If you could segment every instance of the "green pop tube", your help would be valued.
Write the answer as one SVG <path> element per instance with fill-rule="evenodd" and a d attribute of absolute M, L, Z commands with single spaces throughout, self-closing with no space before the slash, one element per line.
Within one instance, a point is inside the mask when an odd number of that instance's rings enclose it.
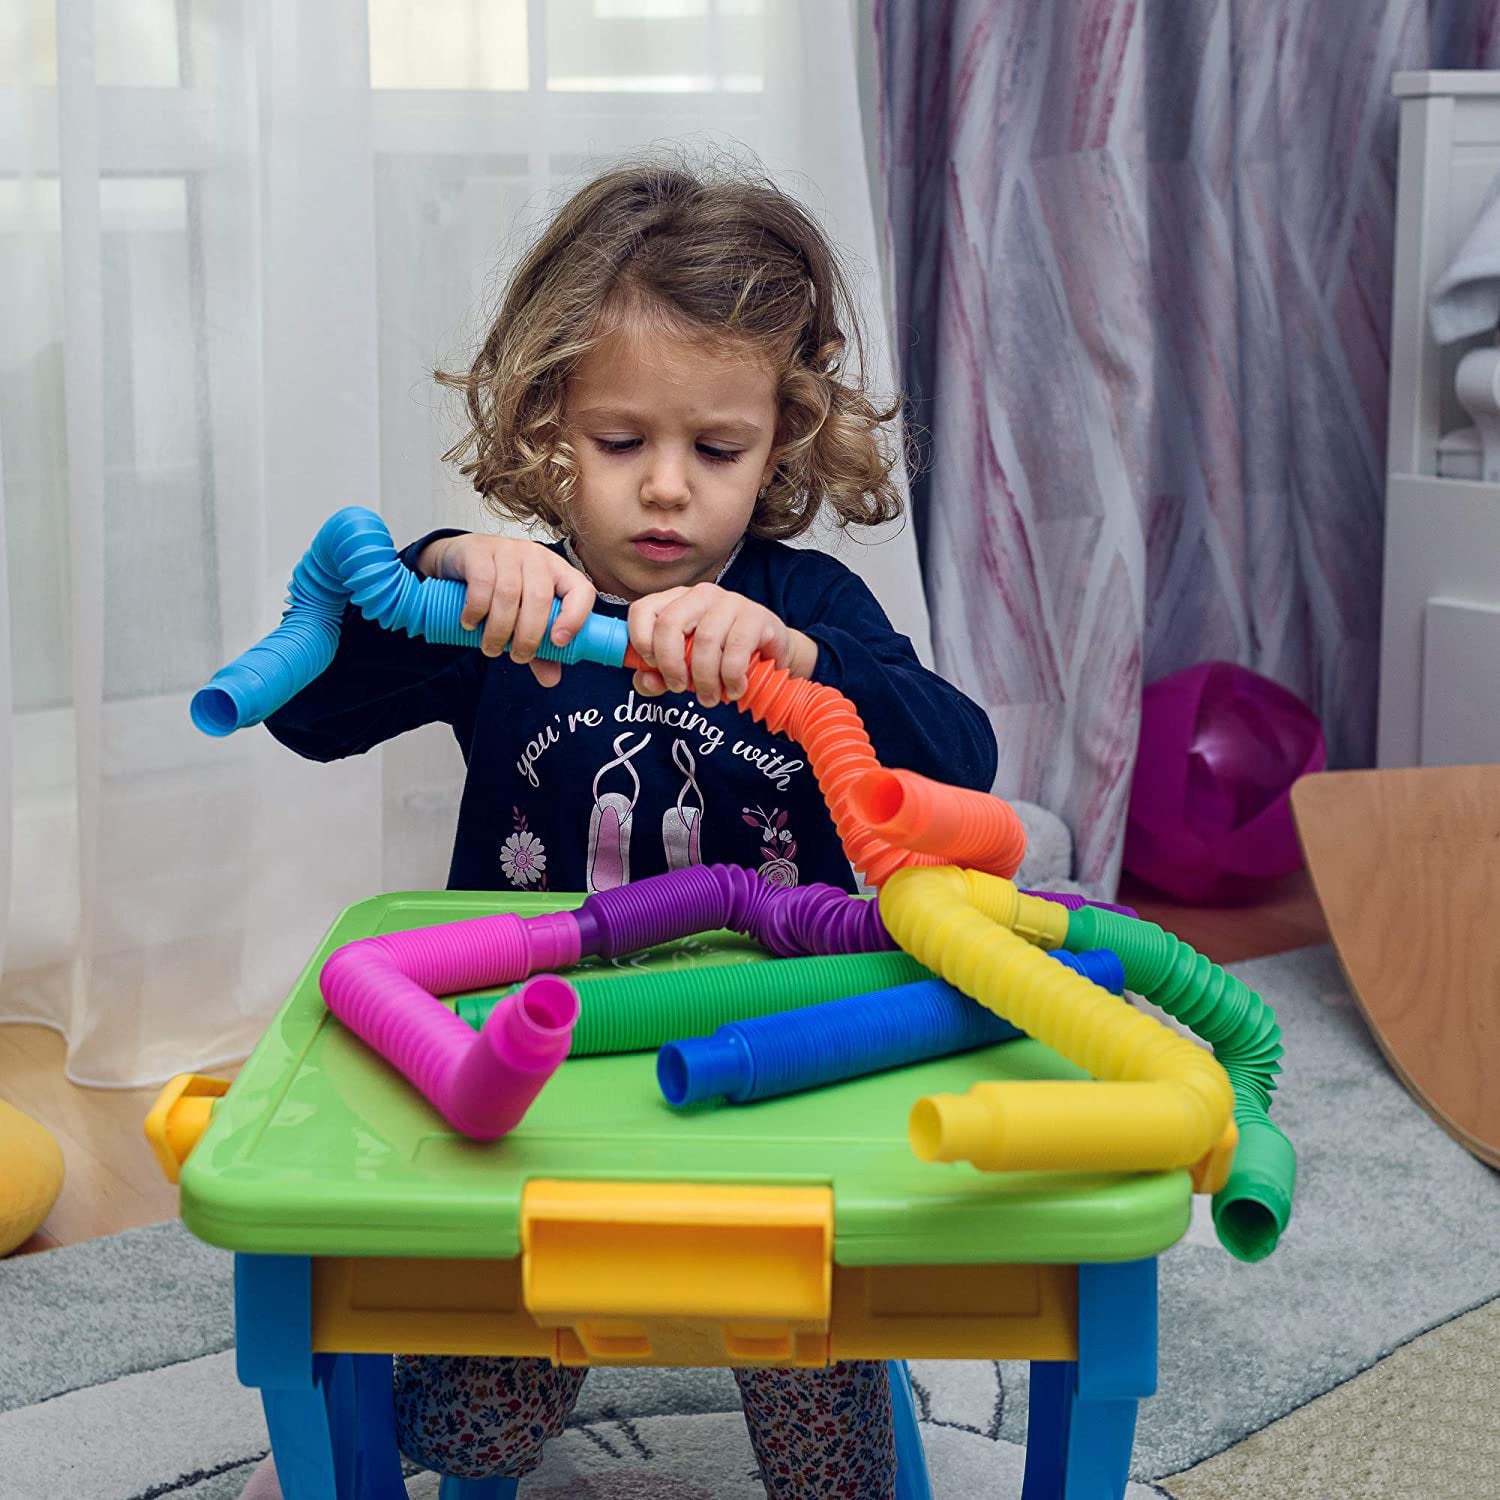
<path fill-rule="evenodd" d="M 1103 947 L 1114 949 L 1124 963 L 1127 988 L 1145 997 L 1208 1042 L 1232 1083 L 1239 1139 L 1228 1179 L 1213 1199 L 1212 1210 L 1219 1241 L 1238 1260 L 1254 1262 L 1271 1254 L 1290 1217 L 1296 1169 L 1295 1148 L 1267 1115 L 1283 1048 L 1273 1011 L 1256 992 L 1156 924 L 1092 907 L 1071 911 L 1065 947 L 1074 952 Z"/>
<path fill-rule="evenodd" d="M 652 1050 L 683 1037 L 707 1035 L 729 1022 L 786 1011 L 933 977 L 930 971 L 902 951 L 799 958 L 682 969 L 622 972 L 610 969 L 569 973 L 569 981 L 576 984 L 581 1013 L 573 1030 L 571 1057 Z M 458 1000 L 458 1016 L 477 1030 L 504 995 L 481 995 Z"/>

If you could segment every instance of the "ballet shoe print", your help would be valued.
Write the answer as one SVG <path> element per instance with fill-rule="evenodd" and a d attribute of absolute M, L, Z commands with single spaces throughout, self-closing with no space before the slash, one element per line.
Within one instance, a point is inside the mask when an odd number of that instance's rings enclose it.
<path fill-rule="evenodd" d="M 662 835 L 668 870 L 677 870 L 701 863 L 701 831 L 705 802 L 696 775 L 696 761 L 686 741 L 677 738 L 672 744 L 672 760 L 685 777 L 675 805 L 663 814 Z M 688 799 L 690 792 L 698 805 L 689 805 Z"/>
<path fill-rule="evenodd" d="M 630 882 L 630 842 L 634 809 L 640 793 L 640 779 L 630 761 L 650 743 L 651 735 L 647 733 L 631 748 L 625 749 L 631 735 L 624 733 L 613 740 L 615 756 L 601 767 L 593 779 L 594 808 L 591 812 L 586 871 L 587 889 L 590 893 L 620 887 Z M 615 767 L 621 767 L 631 780 L 630 796 L 615 790 L 600 791 L 601 781 Z"/>

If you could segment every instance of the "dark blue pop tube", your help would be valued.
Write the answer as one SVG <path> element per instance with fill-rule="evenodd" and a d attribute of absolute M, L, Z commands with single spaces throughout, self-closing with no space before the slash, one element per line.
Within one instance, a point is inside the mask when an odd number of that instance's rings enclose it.
<path fill-rule="evenodd" d="M 191 718 L 200 731 L 218 737 L 263 720 L 304 688 L 327 668 L 336 652 L 344 608 L 351 601 L 368 620 L 439 644 L 479 646 L 483 629 L 466 630 L 460 623 L 466 592 L 465 585 L 455 580 L 423 578 L 403 565 L 381 517 L 364 507 L 345 507 L 324 523 L 292 575 L 287 609 L 275 630 L 219 671 L 191 700 Z M 550 642 L 550 627 L 561 604 L 557 601 L 537 657 L 571 665 L 583 660 L 621 667 L 629 641 L 626 622 L 591 614 L 580 632 L 561 649 Z"/>
<path fill-rule="evenodd" d="M 709 1037 L 668 1043 L 658 1054 L 657 1078 L 665 1098 L 675 1106 L 723 1097 L 741 1103 L 815 1088 L 878 1071 L 1012 1039 L 1020 1032 L 940 979 L 932 979 L 837 1000 L 795 1011 L 726 1024 Z"/>
<path fill-rule="evenodd" d="M 1117 995 L 1123 994 L 1125 982 L 1123 961 L 1112 949 L 1094 949 L 1074 954 L 1062 949 L 1051 951 L 1049 956 L 1103 988 Z"/>
<path fill-rule="evenodd" d="M 735 1104 L 803 1091 L 879 1071 L 1006 1041 L 1022 1033 L 942 980 L 932 978 L 800 1009 L 726 1024 L 709 1037 L 667 1043 L 658 1053 L 657 1078 L 667 1102 L 679 1106 L 724 1097 Z M 1057 961 L 1117 994 L 1123 993 L 1123 964 L 1113 951 L 1101 949 L 1078 954 L 1057 950 L 1051 954 Z"/>

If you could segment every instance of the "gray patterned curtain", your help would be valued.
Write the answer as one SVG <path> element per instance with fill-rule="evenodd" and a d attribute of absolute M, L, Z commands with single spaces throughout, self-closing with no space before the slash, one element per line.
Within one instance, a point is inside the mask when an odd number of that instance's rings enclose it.
<path fill-rule="evenodd" d="M 1320 712 L 1335 766 L 1372 761 L 1378 656 L 1386 393 L 1396 150 L 1395 70 L 1500 65 L 1500 0 L 875 0 L 882 78 L 882 146 L 895 258 L 898 350 L 927 461 L 913 496 L 939 669 L 990 710 L 1001 744 L 999 791 L 1054 807 L 1073 825 L 1081 881 L 1108 890 L 1118 875 L 1142 684 L 1204 659 L 1233 659 L 1279 680 Z"/>

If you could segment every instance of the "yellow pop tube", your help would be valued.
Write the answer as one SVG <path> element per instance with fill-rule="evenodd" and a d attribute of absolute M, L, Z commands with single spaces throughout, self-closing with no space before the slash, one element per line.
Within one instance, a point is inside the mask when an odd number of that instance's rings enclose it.
<path fill-rule="evenodd" d="M 909 1136 L 916 1156 L 929 1161 L 966 1160 L 982 1170 L 1100 1170 L 1126 1172 L 1175 1169 L 1191 1165 L 1182 1142 L 1198 1120 L 1190 1092 L 1152 1083 L 984 1082 L 974 1085 L 965 1095 L 933 1095 L 918 1100 L 910 1113 Z"/>
<path fill-rule="evenodd" d="M 969 1160 L 986 1170 L 1155 1170 L 1190 1167 L 1208 1155 L 1223 1136 L 1234 1102 L 1229 1077 L 1210 1054 L 1071 971 L 1049 961 L 1039 949 L 1059 944 L 1048 902 L 1020 894 L 1012 883 L 995 876 L 947 867 L 897 870 L 880 890 L 881 913 L 892 936 L 912 957 L 1102 1082 L 1083 1086 L 1066 1083 L 979 1084 L 965 1096 L 936 1096 L 918 1101 L 909 1124 L 913 1149 L 922 1159 Z"/>

